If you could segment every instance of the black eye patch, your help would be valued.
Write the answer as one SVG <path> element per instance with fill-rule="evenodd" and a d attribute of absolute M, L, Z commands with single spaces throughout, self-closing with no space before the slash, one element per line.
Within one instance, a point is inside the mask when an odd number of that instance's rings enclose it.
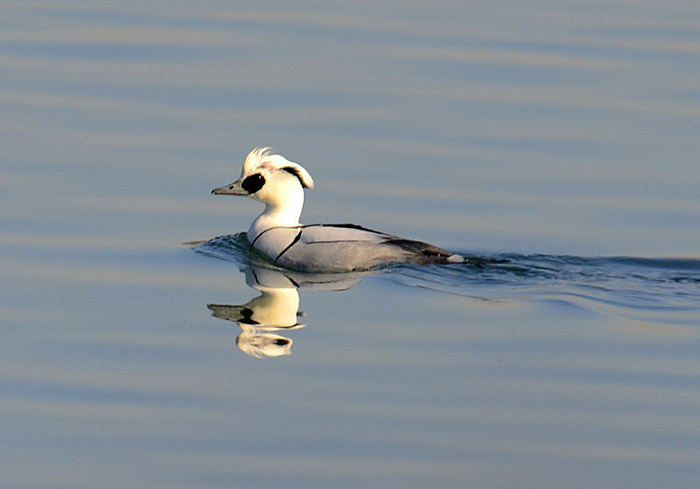
<path fill-rule="evenodd" d="M 244 179 L 241 185 L 243 189 L 252 194 L 260 190 L 264 186 L 265 182 L 265 178 L 260 174 L 256 173 Z"/>

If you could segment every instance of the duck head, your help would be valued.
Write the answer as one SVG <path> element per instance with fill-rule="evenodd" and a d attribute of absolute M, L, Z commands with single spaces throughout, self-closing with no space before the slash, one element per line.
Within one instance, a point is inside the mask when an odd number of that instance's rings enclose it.
<path fill-rule="evenodd" d="M 212 190 L 212 194 L 235 195 L 247 196 L 266 203 L 278 201 L 288 193 L 294 193 L 295 188 L 313 188 L 314 183 L 312 178 L 305 168 L 298 164 L 290 161 L 280 155 L 272 153 L 270 148 L 265 147 L 252 150 L 245 159 L 240 178 L 232 183 Z"/>
<path fill-rule="evenodd" d="M 280 155 L 272 153 L 269 147 L 253 149 L 245 159 L 240 178 L 232 183 L 212 190 L 212 194 L 223 195 L 235 195 L 246 196 L 266 204 L 265 210 L 253 223 L 249 232 L 249 239 L 253 240 L 261 231 L 273 226 L 298 226 L 304 200 L 304 188 L 312 188 L 314 184 L 312 177 L 301 165 L 290 161 Z"/>

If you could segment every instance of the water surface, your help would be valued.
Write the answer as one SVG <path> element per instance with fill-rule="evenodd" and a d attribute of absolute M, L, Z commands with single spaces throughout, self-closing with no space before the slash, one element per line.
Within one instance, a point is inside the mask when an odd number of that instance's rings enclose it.
<path fill-rule="evenodd" d="M 700 233 L 700 31 L 698 2 L 481 2 L 311 5 L 300 2 L 3 2 L 0 8 L 0 312 L 0 485 L 10 488 L 233 487 L 445 487 L 620 488 L 697 487 L 700 483 L 700 272 L 698 268 Z M 266 144 L 309 169 L 317 184 L 307 195 L 303 222 L 352 222 L 434 244 L 470 256 L 470 264 L 459 267 L 395 265 L 366 274 L 338 277 L 301 277 L 253 261 L 238 237 L 261 209 L 255 201 L 211 197 L 208 191 L 234 179 L 248 150 Z M 265 319 L 243 310 L 285 298 Z M 240 348 L 261 341 L 279 355 Z"/>

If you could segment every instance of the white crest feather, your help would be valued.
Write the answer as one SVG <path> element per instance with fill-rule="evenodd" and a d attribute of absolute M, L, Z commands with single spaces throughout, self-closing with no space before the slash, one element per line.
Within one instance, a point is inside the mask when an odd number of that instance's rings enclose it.
<path fill-rule="evenodd" d="M 243 175 L 248 175 L 254 172 L 255 168 L 267 168 L 273 170 L 286 170 L 298 177 L 303 187 L 309 188 L 313 188 L 314 184 L 312 177 L 306 169 L 297 163 L 290 161 L 278 154 L 273 153 L 271 147 L 259 147 L 252 150 L 246 157 L 243 167 Z"/>

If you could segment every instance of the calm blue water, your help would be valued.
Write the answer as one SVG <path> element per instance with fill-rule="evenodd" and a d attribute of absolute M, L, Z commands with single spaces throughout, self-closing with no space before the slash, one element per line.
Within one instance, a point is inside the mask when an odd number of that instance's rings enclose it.
<path fill-rule="evenodd" d="M 0 9 L 0 445 L 0 486 L 9 488 L 348 487 L 628 488 L 697 487 L 700 483 L 700 70 L 700 5 L 679 0 L 657 5 L 639 2 L 494 2 L 305 4 L 301 2 L 2 2 Z M 234 180 L 249 149 L 268 144 L 308 169 L 318 185 L 307 193 L 303 222 L 351 222 L 432 243 L 471 257 L 467 266 L 396 265 L 356 275 L 305 275 L 277 269 L 249 253 L 241 233 L 262 209 L 251 200 L 210 196 L 211 189 Z"/>

